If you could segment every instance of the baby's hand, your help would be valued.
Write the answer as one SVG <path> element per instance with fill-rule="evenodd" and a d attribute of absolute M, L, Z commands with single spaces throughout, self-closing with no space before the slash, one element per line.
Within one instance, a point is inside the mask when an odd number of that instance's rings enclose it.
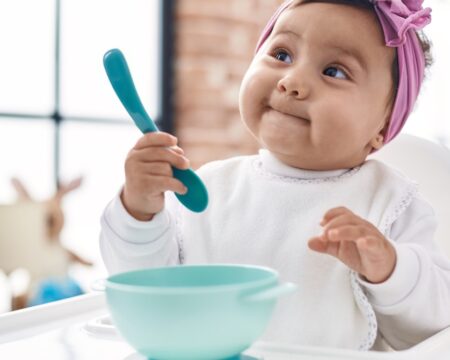
<path fill-rule="evenodd" d="M 184 157 L 182 149 L 177 146 L 177 138 L 167 133 L 161 132 L 148 133 L 141 137 L 129 153 L 125 162 L 125 172 L 126 180 L 121 197 L 122 202 L 127 211 L 134 217 L 139 220 L 146 221 L 151 220 L 155 214 L 162 210 L 164 206 L 164 192 L 170 190 L 183 195 L 187 190 L 181 182 L 173 177 L 173 172 L 171 166 L 181 169 L 185 169 L 189 168 L 189 163 L 188 159 Z"/>
<path fill-rule="evenodd" d="M 337 258 L 349 267 L 363 276 L 371 283 L 381 283 L 388 279 L 394 270 L 396 262 L 396 252 L 394 247 L 390 243 L 379 231 L 376 227 L 369 222 L 357 216 L 348 209 L 344 207 L 339 207 L 330 210 L 325 214 L 320 224 L 324 227 L 322 235 L 310 239 L 308 244 L 311 249 L 319 252 L 329 254 Z"/>

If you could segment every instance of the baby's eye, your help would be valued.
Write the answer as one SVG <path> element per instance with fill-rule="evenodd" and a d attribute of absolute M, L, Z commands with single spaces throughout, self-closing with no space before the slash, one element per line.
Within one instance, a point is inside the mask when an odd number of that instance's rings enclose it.
<path fill-rule="evenodd" d="M 327 76 L 334 77 L 341 79 L 346 79 L 348 78 L 345 72 L 334 66 L 332 66 L 327 68 L 326 68 L 323 73 L 323 74 Z"/>
<path fill-rule="evenodd" d="M 280 49 L 279 49 L 274 52 L 274 56 L 277 60 L 291 64 L 292 62 L 291 56 L 287 53 L 287 51 Z"/>

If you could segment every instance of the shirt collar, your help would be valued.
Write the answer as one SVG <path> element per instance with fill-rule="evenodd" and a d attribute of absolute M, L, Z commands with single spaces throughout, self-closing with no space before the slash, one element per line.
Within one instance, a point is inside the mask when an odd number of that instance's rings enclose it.
<path fill-rule="evenodd" d="M 352 169 L 343 169 L 320 171 L 312 170 L 308 170 L 292 167 L 283 163 L 274 156 L 271 152 L 266 149 L 260 149 L 259 154 L 261 161 L 263 169 L 270 173 L 280 176 L 288 177 L 307 180 L 314 179 L 331 178 L 340 176 Z"/>

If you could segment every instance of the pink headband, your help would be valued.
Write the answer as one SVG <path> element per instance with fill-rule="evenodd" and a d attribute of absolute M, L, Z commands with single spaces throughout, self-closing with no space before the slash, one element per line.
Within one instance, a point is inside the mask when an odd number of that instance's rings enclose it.
<path fill-rule="evenodd" d="M 387 131 L 384 140 L 385 144 L 392 140 L 401 130 L 413 108 L 419 93 L 424 76 L 425 60 L 423 52 L 415 31 L 421 29 L 431 22 L 431 8 L 422 8 L 423 0 L 366 0 L 373 4 L 384 33 L 386 45 L 390 47 L 396 47 L 398 60 L 399 80 L 396 98 Z M 270 35 L 281 13 L 291 5 L 294 0 L 288 0 L 277 9 L 263 30 L 257 44 L 255 54 L 259 50 Z"/>

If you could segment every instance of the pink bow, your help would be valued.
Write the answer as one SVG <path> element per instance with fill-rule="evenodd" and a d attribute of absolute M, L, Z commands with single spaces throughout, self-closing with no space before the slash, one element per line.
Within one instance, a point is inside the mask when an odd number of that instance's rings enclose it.
<path fill-rule="evenodd" d="M 370 0 L 374 5 L 384 31 L 386 44 L 388 46 L 397 47 L 405 43 L 408 29 L 419 30 L 431 22 L 431 8 L 422 9 L 423 0 Z"/>

